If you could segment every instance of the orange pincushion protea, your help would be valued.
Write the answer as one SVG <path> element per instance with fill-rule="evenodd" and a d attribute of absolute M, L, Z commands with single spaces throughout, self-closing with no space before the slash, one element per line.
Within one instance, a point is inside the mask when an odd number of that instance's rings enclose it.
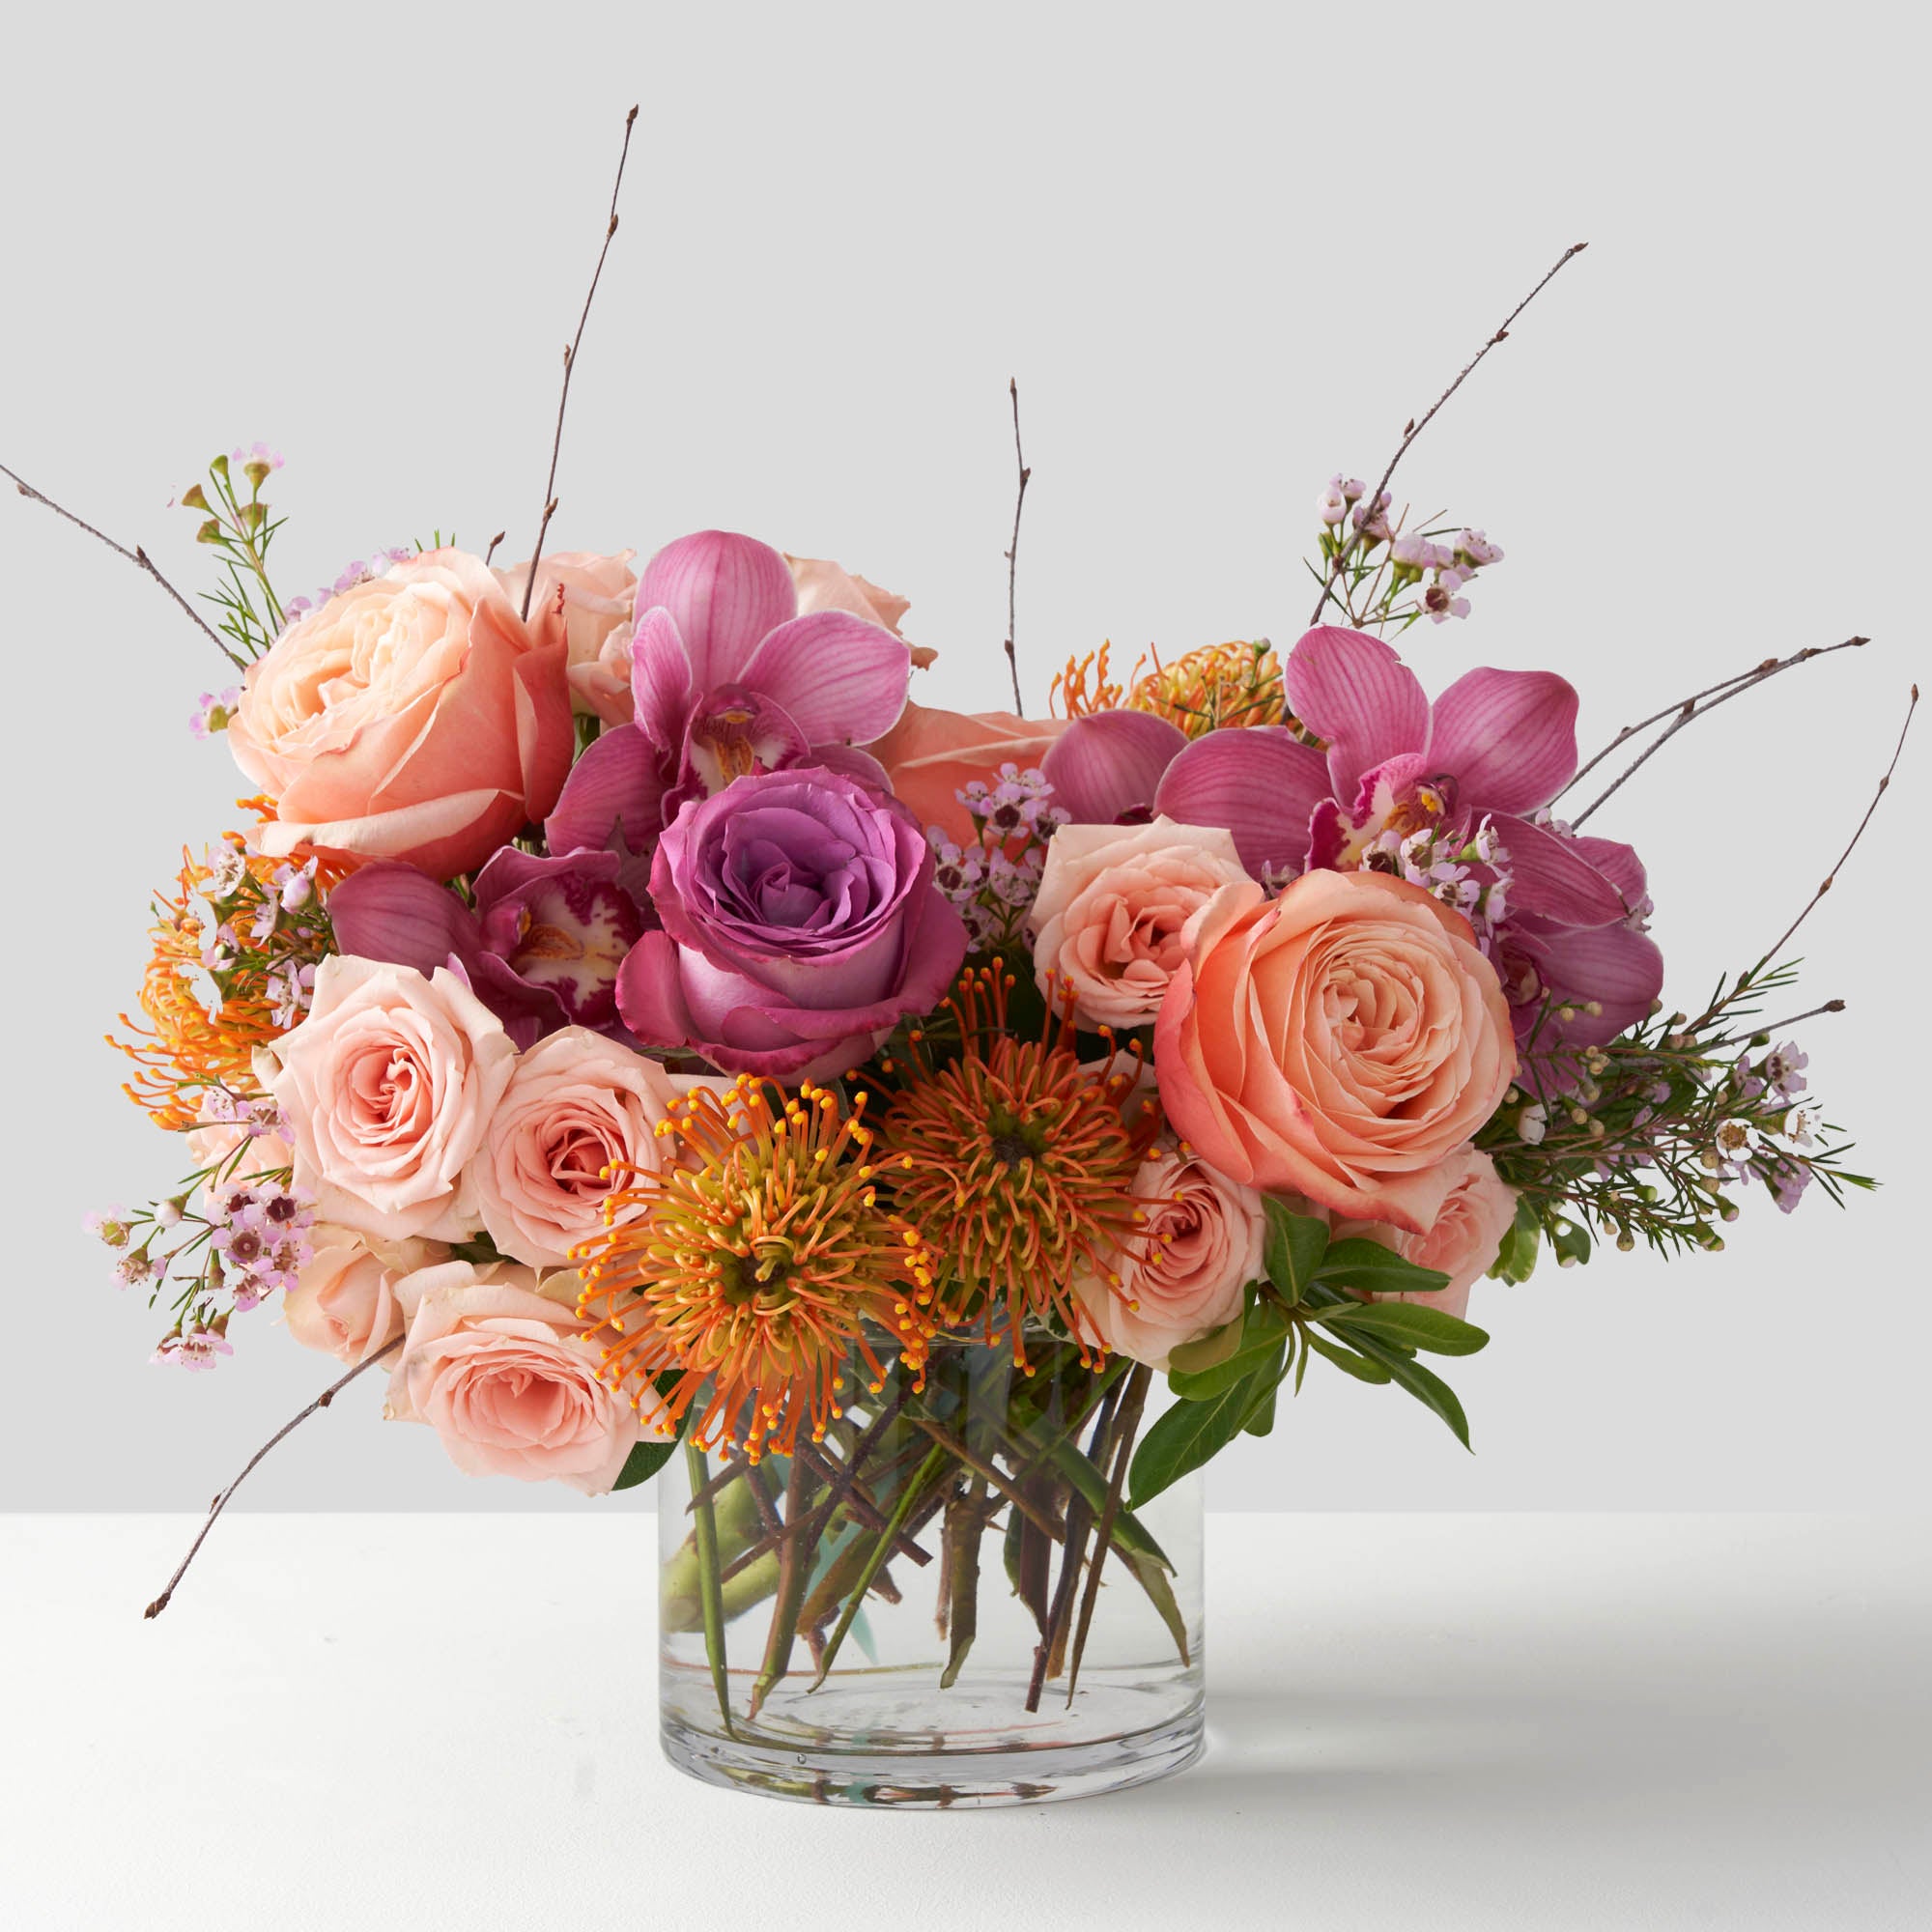
<path fill-rule="evenodd" d="M 794 1096 L 774 1084 L 741 1076 L 724 1089 L 696 1087 L 655 1130 L 668 1143 L 660 1171 L 625 1170 L 625 1183 L 606 1198 L 607 1230 L 578 1252 L 585 1280 L 578 1312 L 610 1337 L 599 1374 L 638 1404 L 655 1383 L 675 1421 L 708 1382 L 711 1393 L 693 1434 L 700 1448 L 727 1440 L 755 1462 L 767 1448 L 788 1456 L 804 1424 L 815 1442 L 841 1411 L 845 1366 L 856 1357 L 877 1392 L 886 1371 L 867 1327 L 886 1330 L 917 1378 L 930 1336 L 931 1259 L 914 1224 L 881 1205 L 863 1095 L 847 1112 L 831 1092 L 806 1083 Z"/>
<path fill-rule="evenodd" d="M 1282 724 L 1286 716 L 1281 664 L 1265 640 L 1254 642 L 1233 641 L 1190 651 L 1170 666 L 1162 667 L 1155 653 L 1153 670 L 1136 677 L 1127 707 L 1164 717 L 1192 739 L 1214 729 Z"/>
<path fill-rule="evenodd" d="M 1082 1064 L 1074 1050 L 1066 1002 L 1049 1017 L 1038 1039 L 1018 1040 L 1008 1029 L 1008 995 L 1016 980 L 1002 968 L 982 967 L 964 973 L 949 1008 L 958 1022 L 963 1051 L 946 1067 L 920 1070 L 893 1099 L 880 1126 L 898 1205 L 927 1227 L 945 1225 L 951 1270 L 934 1311 L 943 1326 L 981 1324 L 990 1343 L 1001 1314 L 1017 1365 L 1025 1367 L 1024 1318 L 1058 1313 L 1075 1339 L 1092 1348 L 1095 1339 L 1071 1285 L 1083 1268 L 1118 1283 L 1119 1256 L 1138 1242 L 1147 1214 L 1130 1188 L 1157 1130 L 1151 1107 L 1130 1120 L 1126 1106 L 1138 1068 Z"/>

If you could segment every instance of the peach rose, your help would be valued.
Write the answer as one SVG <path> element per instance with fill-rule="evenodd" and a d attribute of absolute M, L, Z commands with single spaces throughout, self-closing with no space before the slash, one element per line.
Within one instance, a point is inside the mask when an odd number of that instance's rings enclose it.
<path fill-rule="evenodd" d="M 380 1238 L 464 1239 L 479 1226 L 473 1188 L 466 1175 L 513 1070 L 515 1051 L 501 1024 L 456 975 L 441 967 L 427 979 L 413 969 L 339 954 L 326 959 L 318 971 L 311 1009 L 300 1024 L 267 1050 L 273 1093 L 292 1133 L 296 1185 L 316 1199 L 318 1217 Z"/>
<path fill-rule="evenodd" d="M 411 1238 L 397 1242 L 372 1242 L 349 1229 L 321 1223 L 313 1231 L 311 1260 L 302 1267 L 298 1285 L 283 1295 L 287 1328 L 301 1345 L 353 1364 L 381 1351 L 403 1333 L 405 1317 L 394 1291 L 399 1278 L 447 1259 L 442 1244 Z"/>
<path fill-rule="evenodd" d="M 575 748 L 560 633 L 542 646 L 534 641 L 492 572 L 475 556 L 445 549 L 424 554 L 338 594 L 295 624 L 250 668 L 227 736 L 243 772 L 277 800 L 277 817 L 259 833 L 262 850 L 284 856 L 302 844 L 341 858 L 399 858 L 441 879 L 472 868 L 555 804 Z"/>
<path fill-rule="evenodd" d="M 1032 915 L 1036 974 L 1043 991 L 1050 972 L 1077 996 L 1077 1017 L 1090 1026 L 1136 1027 L 1155 1020 L 1171 978 L 1181 962 L 1181 933 L 1189 919 L 1221 888 L 1247 880 L 1231 834 L 1222 829 L 1183 826 L 1164 817 L 1140 826 L 1065 824 L 1052 837 Z"/>
<path fill-rule="evenodd" d="M 1476 946 L 1468 923 L 1416 887 L 1380 873 L 1316 870 L 1296 879 L 1272 902 L 1254 882 L 1225 887 L 1194 917 L 1185 938 L 1186 959 L 1171 983 L 1154 1034 L 1162 1103 L 1173 1125 L 1206 1159 L 1231 1177 L 1268 1191 L 1295 1191 L 1336 1212 L 1421 1233 L 1434 1223 L 1453 1186 L 1442 1162 L 1486 1122 L 1510 1085 L 1517 1064 L 1509 1012 L 1494 970 Z"/>
<path fill-rule="evenodd" d="M 1332 1223 L 1332 1238 L 1366 1237 L 1379 1242 L 1412 1263 L 1446 1274 L 1451 1278 L 1442 1290 L 1389 1297 L 1435 1307 L 1461 1320 L 1465 1314 L 1472 1286 L 1494 1264 L 1503 1238 L 1514 1221 L 1518 1195 L 1500 1179 L 1488 1154 L 1468 1146 L 1450 1154 L 1440 1166 L 1449 1189 L 1432 1225 L 1420 1235 L 1378 1222 L 1345 1220 Z"/>
<path fill-rule="evenodd" d="M 484 1145 L 471 1168 L 483 1221 L 499 1251 L 535 1265 L 564 1266 L 574 1247 L 600 1232 L 606 1197 L 623 1180 L 606 1177 L 605 1169 L 625 1165 L 656 1171 L 660 1164 L 654 1129 L 681 1090 L 662 1065 L 596 1033 L 573 1026 L 548 1036 L 521 1057 L 497 1108 Z"/>
<path fill-rule="evenodd" d="M 1166 1145 L 1141 1166 L 1130 1191 L 1145 1205 L 1148 1251 L 1120 1257 L 1118 1288 L 1092 1271 L 1075 1278 L 1075 1294 L 1108 1350 L 1165 1372 L 1173 1350 L 1208 1335 L 1241 1314 L 1245 1283 L 1262 1276 L 1265 1221 L 1261 1196 L 1253 1189 L 1226 1178 L 1198 1157 Z"/>
<path fill-rule="evenodd" d="M 793 579 L 800 615 L 827 610 L 843 611 L 875 624 L 902 639 L 899 622 L 909 608 L 909 600 L 883 589 L 830 560 L 806 558 L 782 553 Z M 932 648 L 909 643 L 910 661 L 915 668 L 928 668 L 938 655 Z"/>
<path fill-rule="evenodd" d="M 638 1440 L 670 1435 L 662 1405 L 646 1393 L 643 1414 L 596 1378 L 600 1346 L 567 1311 L 538 1292 L 532 1271 L 503 1265 L 481 1270 L 465 1262 L 449 1262 L 404 1277 L 395 1289 L 408 1316 L 407 1338 L 390 1380 L 385 1413 L 390 1419 L 427 1423 L 436 1430 L 452 1461 L 469 1475 L 506 1475 L 524 1481 L 559 1480 L 586 1494 L 609 1491 Z"/>
<path fill-rule="evenodd" d="M 896 725 L 867 748 L 887 771 L 895 794 L 911 809 L 923 829 L 938 825 L 956 842 L 966 843 L 976 838 L 976 822 L 957 799 L 957 791 L 973 779 L 987 779 L 1007 760 L 1023 770 L 1037 767 L 1047 748 L 1065 727 L 1066 720 L 1027 721 L 1009 713 L 961 714 L 908 702 Z"/>
<path fill-rule="evenodd" d="M 574 709 L 612 724 L 630 724 L 634 713 L 630 678 L 630 660 L 637 578 L 630 565 L 637 553 L 628 549 L 611 556 L 590 553 L 558 553 L 541 557 L 529 609 L 528 629 L 540 649 L 564 641 L 568 681 Z M 514 608 L 521 610 L 530 566 L 526 562 L 494 572 Z"/>

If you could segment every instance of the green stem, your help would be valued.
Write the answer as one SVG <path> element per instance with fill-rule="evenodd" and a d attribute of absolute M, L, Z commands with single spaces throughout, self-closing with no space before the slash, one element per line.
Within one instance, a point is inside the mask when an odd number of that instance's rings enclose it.
<path fill-rule="evenodd" d="M 811 1690 L 821 1687 L 876 1575 L 886 1559 L 923 1492 L 948 1460 L 948 1450 L 935 1442 L 899 1494 L 885 1529 L 873 1541 L 857 1581 L 821 1658 Z"/>
<path fill-rule="evenodd" d="M 720 1572 L 716 1519 L 711 1499 L 704 1492 L 708 1472 L 704 1454 L 688 1435 L 683 1444 L 689 1480 L 694 1494 L 702 1497 L 694 1510 L 696 1541 L 706 1654 L 720 1708 L 725 1737 L 735 1737 L 729 1699 L 722 1581 Z"/>
<path fill-rule="evenodd" d="M 1111 1548 L 1114 1529 L 1121 1510 L 1122 1488 L 1152 1372 L 1141 1364 L 1135 1368 L 1125 1387 L 1118 1418 L 1112 1472 L 1095 1535 L 1095 1541 L 1069 1660 L 1066 1701 L 1069 1708 L 1073 1700 L 1081 1660 L 1094 1611 L 1104 1564 Z"/>
<path fill-rule="evenodd" d="M 754 1720 L 771 1690 L 787 1673 L 810 1566 L 807 1535 L 807 1464 L 803 1456 L 793 1454 L 785 1493 L 783 1539 L 780 1547 L 778 1587 L 763 1662 L 751 1693 L 748 1716 Z"/>
<path fill-rule="evenodd" d="M 949 1499 L 943 1537 L 947 1557 L 949 1659 L 939 1682 L 942 1690 L 952 1688 L 976 1637 L 980 1542 L 986 1526 L 986 1482 L 977 1475 L 967 1491 Z"/>

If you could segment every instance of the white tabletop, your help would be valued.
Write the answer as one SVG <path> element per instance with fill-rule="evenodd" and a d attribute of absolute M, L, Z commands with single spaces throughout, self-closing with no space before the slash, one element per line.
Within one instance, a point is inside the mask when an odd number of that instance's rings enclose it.
<path fill-rule="evenodd" d="M 307 1517 L 237 1514 L 222 1520 L 164 1618 L 139 1619 L 194 1527 L 187 1517 L 19 1517 L 4 1520 L 0 1918 L 11 1927 L 302 1931 L 306 1927 L 903 1928 L 1253 1925 L 1328 1928 L 1922 1928 L 1932 1920 L 1932 1544 L 1925 1521 L 1816 1517 L 1216 1516 L 1209 1539 L 1210 1752 L 1180 1777 L 1108 1799 L 1004 1812 L 879 1815 L 826 1811 L 715 1791 L 671 1773 L 655 1746 L 651 1523 L 647 1518 Z"/>

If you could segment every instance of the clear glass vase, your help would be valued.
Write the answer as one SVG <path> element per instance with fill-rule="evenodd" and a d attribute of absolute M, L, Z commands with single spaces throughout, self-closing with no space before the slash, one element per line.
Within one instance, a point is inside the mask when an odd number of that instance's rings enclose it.
<path fill-rule="evenodd" d="M 758 1461 L 681 1446 L 659 1481 L 662 1741 L 673 1765 L 706 1781 L 811 1803 L 937 1807 L 1014 1804 L 1102 1793 L 1160 1776 L 1189 1764 L 1203 1747 L 1202 1507 L 1198 1476 L 1182 1479 L 1135 1515 L 1119 1498 L 1148 1384 L 1147 1373 L 1124 1362 L 1086 1369 L 1065 1345 L 1025 1373 L 998 1347 L 936 1350 L 920 1389 L 897 1364 L 815 1442 Z"/>

